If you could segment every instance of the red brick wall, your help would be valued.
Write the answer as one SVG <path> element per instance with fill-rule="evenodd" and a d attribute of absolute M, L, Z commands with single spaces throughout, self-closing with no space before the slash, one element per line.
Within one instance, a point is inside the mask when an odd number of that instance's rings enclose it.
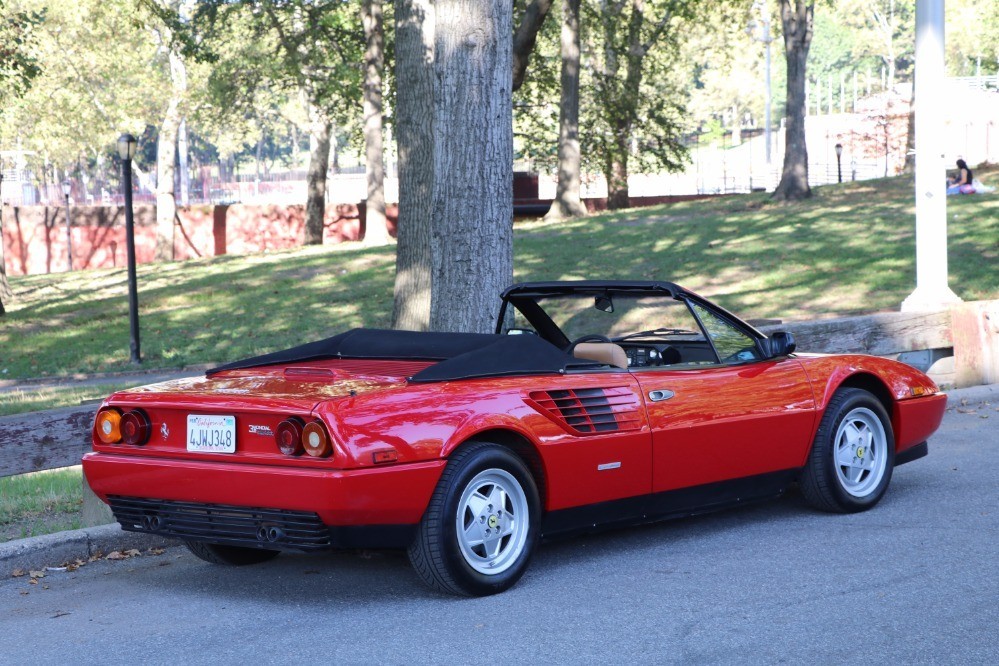
<path fill-rule="evenodd" d="M 174 227 L 173 256 L 178 260 L 232 253 L 237 254 L 291 248 L 301 244 L 304 227 L 304 206 L 263 206 L 238 204 L 230 206 L 194 206 L 178 209 L 179 224 Z M 15 207 L 5 206 L 3 210 L 3 238 L 6 268 L 9 276 L 66 271 L 67 267 L 65 208 L 34 206 Z M 120 266 L 126 263 L 125 229 L 123 207 L 73 206 L 72 211 L 73 269 Z M 324 242 L 329 244 L 362 239 L 364 224 L 364 203 L 330 205 L 326 209 Z M 138 263 L 152 262 L 155 249 L 155 205 L 141 204 L 134 207 L 136 255 Z M 395 235 L 396 206 L 389 206 L 389 233 Z"/>

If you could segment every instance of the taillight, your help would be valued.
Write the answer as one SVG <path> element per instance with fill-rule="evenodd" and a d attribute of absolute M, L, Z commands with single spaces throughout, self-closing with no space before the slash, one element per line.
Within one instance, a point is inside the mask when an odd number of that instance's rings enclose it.
<path fill-rule="evenodd" d="M 332 447 L 329 438 L 321 421 L 315 420 L 305 425 L 304 427 L 301 441 L 306 453 L 314 457 L 328 457 L 332 452 Z"/>
<path fill-rule="evenodd" d="M 120 430 L 123 443 L 130 445 L 140 446 L 145 444 L 149 440 L 151 432 L 151 422 L 143 410 L 135 409 L 126 413 L 121 417 L 120 424 Z"/>
<path fill-rule="evenodd" d="M 122 438 L 120 426 L 122 416 L 120 411 L 114 408 L 108 408 L 101 411 L 97 416 L 95 424 L 95 429 L 98 437 L 104 444 L 111 444 L 120 442 Z"/>
<path fill-rule="evenodd" d="M 303 432 L 304 424 L 303 420 L 297 417 L 291 417 L 281 422 L 278 426 L 275 435 L 276 443 L 281 453 L 291 456 L 300 455 L 303 451 Z"/>

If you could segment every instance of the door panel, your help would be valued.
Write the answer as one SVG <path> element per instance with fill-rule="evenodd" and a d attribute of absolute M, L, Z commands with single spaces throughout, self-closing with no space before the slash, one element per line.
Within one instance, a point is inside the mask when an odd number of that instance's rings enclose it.
<path fill-rule="evenodd" d="M 635 373 L 645 396 L 652 436 L 653 493 L 801 467 L 807 454 L 815 418 L 813 392 L 800 364 L 794 358 L 735 366 L 719 366 L 697 370 L 647 371 Z M 649 400 L 649 393 L 659 390 L 658 401 Z"/>
<path fill-rule="evenodd" d="M 591 375 L 565 376 L 551 383 L 551 388 L 530 390 L 524 401 L 538 412 L 539 417 L 532 420 L 532 429 L 540 441 L 542 458 L 548 471 L 547 482 L 548 509 L 553 510 L 644 495 L 651 491 L 652 440 L 639 384 L 628 371 Z"/>

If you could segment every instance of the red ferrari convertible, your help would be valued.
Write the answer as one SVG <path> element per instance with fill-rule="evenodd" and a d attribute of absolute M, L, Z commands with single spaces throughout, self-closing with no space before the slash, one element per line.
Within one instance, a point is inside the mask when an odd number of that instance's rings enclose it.
<path fill-rule="evenodd" d="M 947 399 L 927 376 L 907 365 L 873 356 L 798 354 L 791 334 L 778 332 L 767 337 L 735 316 L 680 286 L 667 282 L 583 281 L 518 284 L 504 291 L 495 335 L 356 329 L 332 338 L 214 368 L 203 378 L 173 381 L 116 393 L 100 406 L 93 429 L 93 449 L 82 461 L 90 486 L 112 508 L 123 529 L 175 536 L 204 561 L 243 565 L 268 560 L 280 552 L 345 548 L 406 548 L 418 576 L 437 590 L 482 596 L 506 590 L 521 577 L 540 538 L 695 514 L 780 495 L 794 482 L 814 507 L 833 512 L 858 512 L 874 506 L 887 490 L 894 467 L 927 455 L 927 439 L 940 425 Z"/>

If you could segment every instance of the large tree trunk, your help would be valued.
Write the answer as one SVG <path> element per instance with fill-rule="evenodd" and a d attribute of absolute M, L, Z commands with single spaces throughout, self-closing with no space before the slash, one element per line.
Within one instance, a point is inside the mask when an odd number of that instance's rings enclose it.
<path fill-rule="evenodd" d="M 794 0 L 794 7 L 790 6 L 793 0 L 781 0 L 780 5 L 787 65 L 786 104 L 786 126 L 785 155 L 781 180 L 772 196 L 777 200 L 798 200 L 812 196 L 808 181 L 808 162 L 805 129 L 805 90 L 807 57 L 813 30 L 814 1 Z"/>
<path fill-rule="evenodd" d="M 627 135 L 617 135 L 614 142 L 614 155 L 609 163 L 609 168 L 606 174 L 608 193 L 607 204 L 608 210 L 618 210 L 630 207 L 630 199 L 628 183 L 628 170 L 629 144 Z"/>
<path fill-rule="evenodd" d="M 432 261 L 431 254 L 434 142 L 433 75 L 435 17 L 433 0 L 399 0 L 395 6 L 396 37 L 395 41 L 396 79 L 406 84 L 398 86 L 396 111 L 399 191 L 399 215 L 397 229 L 397 254 L 392 327 L 399 329 L 428 330 L 430 319 Z"/>
<path fill-rule="evenodd" d="M 586 209 L 580 198 L 581 180 L 581 159 L 578 135 L 579 105 L 580 30 L 579 21 L 580 0 L 564 0 L 561 36 L 561 83 L 558 155 L 558 179 L 555 199 L 544 219 L 552 221 L 584 215 Z"/>
<path fill-rule="evenodd" d="M 176 174 L 175 166 L 179 131 L 182 120 L 180 107 L 187 90 L 187 79 L 186 68 L 182 59 L 175 49 L 171 48 L 168 55 L 172 88 L 171 97 L 159 131 L 157 149 L 156 224 L 157 236 L 155 256 L 157 261 L 170 260 L 174 258 L 173 236 L 176 208 L 175 182 Z"/>
<path fill-rule="evenodd" d="M 511 53 L 512 7 L 509 0 L 436 0 L 436 10 L 434 123 L 435 127 L 434 248 L 430 326 L 432 330 L 488 333 L 494 330 L 501 291 L 512 282 L 512 169 L 513 151 L 511 77 Z"/>
<path fill-rule="evenodd" d="M 307 190 L 306 217 L 303 243 L 307 245 L 323 244 L 324 222 L 326 203 L 327 174 L 329 166 L 331 127 L 330 121 L 322 116 L 315 107 L 310 107 L 310 159 L 307 174 Z"/>
<path fill-rule="evenodd" d="M 381 74 L 384 64 L 382 6 L 381 0 L 364 0 L 362 11 L 366 41 L 365 64 L 365 78 L 363 90 L 363 109 L 367 188 L 366 221 L 364 240 L 365 245 L 385 245 L 389 240 L 385 212 L 382 121 L 382 85 Z"/>

